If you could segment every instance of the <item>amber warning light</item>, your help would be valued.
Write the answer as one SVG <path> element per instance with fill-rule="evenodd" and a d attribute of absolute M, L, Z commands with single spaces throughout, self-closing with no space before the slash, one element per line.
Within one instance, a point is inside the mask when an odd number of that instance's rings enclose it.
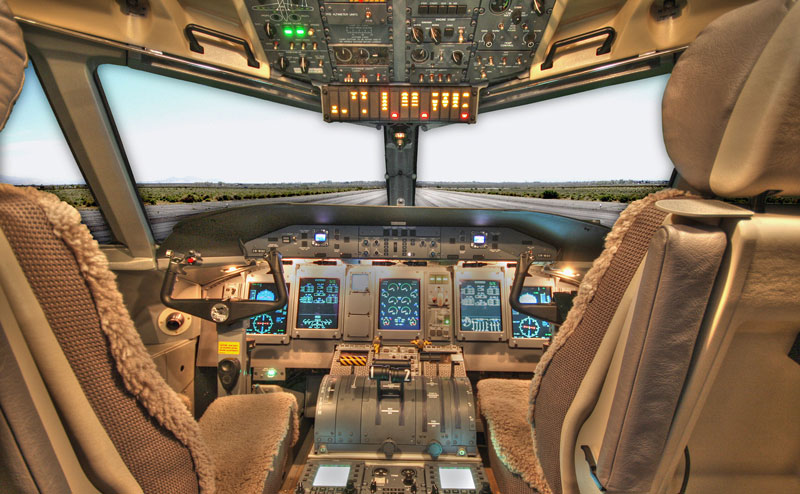
<path fill-rule="evenodd" d="M 328 85 L 321 87 L 321 94 L 323 118 L 326 122 L 349 121 L 385 122 L 389 123 L 408 122 L 445 122 L 476 123 L 478 100 L 478 89 L 467 86 L 411 86 L 405 85 L 385 86 Z"/>

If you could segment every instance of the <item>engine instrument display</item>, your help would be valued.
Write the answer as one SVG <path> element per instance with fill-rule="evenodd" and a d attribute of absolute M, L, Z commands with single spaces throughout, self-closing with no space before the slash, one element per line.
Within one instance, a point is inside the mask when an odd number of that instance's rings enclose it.
<path fill-rule="evenodd" d="M 379 311 L 379 328 L 393 330 L 420 330 L 420 281 L 416 279 L 381 279 L 380 284 Z"/>
<path fill-rule="evenodd" d="M 339 317 L 339 300 L 340 284 L 338 278 L 300 278 L 299 283 L 299 295 L 296 327 L 308 329 L 338 329 Z"/>
<path fill-rule="evenodd" d="M 247 333 L 271 335 L 285 335 L 287 327 L 287 307 L 286 304 L 283 308 L 261 314 L 251 317 Z M 275 283 L 254 282 L 249 284 L 249 300 L 268 301 L 275 301 L 277 296 Z"/>
<path fill-rule="evenodd" d="M 549 322 L 533 317 L 522 314 L 517 311 L 512 309 L 512 338 L 523 339 L 550 338 L 552 334 L 552 326 Z M 522 288 L 519 299 L 520 303 L 526 305 L 548 304 L 552 302 L 552 293 L 550 287 L 542 286 L 529 286 Z"/>
<path fill-rule="evenodd" d="M 461 331 L 476 332 L 502 332 L 501 288 L 500 282 L 493 280 L 462 280 L 459 285 L 461 314 L 460 325 Z"/>

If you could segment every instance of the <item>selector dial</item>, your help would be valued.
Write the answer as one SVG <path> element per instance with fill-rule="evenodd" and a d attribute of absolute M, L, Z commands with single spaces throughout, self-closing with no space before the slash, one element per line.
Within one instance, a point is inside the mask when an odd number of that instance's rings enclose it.
<path fill-rule="evenodd" d="M 484 42 L 487 47 L 491 47 L 493 43 L 495 36 L 492 32 L 487 32 L 483 37 Z"/>
<path fill-rule="evenodd" d="M 533 0 L 531 8 L 538 16 L 540 16 L 544 15 L 545 11 L 545 9 L 544 0 Z"/>
<path fill-rule="evenodd" d="M 281 56 L 278 61 L 278 66 L 280 70 L 285 72 L 289 65 L 289 63 L 285 56 Z"/>
<path fill-rule="evenodd" d="M 416 43 L 420 44 L 424 42 L 424 33 L 421 27 L 415 26 L 414 26 L 411 33 L 413 39 Z"/>
<path fill-rule="evenodd" d="M 271 23 L 267 22 L 264 26 L 265 31 L 267 38 L 272 39 L 275 37 L 276 31 L 275 26 Z"/>
<path fill-rule="evenodd" d="M 300 68 L 302 72 L 303 73 L 307 73 L 309 68 L 308 60 L 305 56 L 301 56 L 299 62 Z"/>
<path fill-rule="evenodd" d="M 433 25 L 430 29 L 430 34 L 432 39 L 435 44 L 440 44 L 442 40 L 442 33 L 440 28 Z"/>
<path fill-rule="evenodd" d="M 462 63 L 463 59 L 463 53 L 460 51 L 454 51 L 451 55 L 452 60 L 456 65 L 460 65 Z"/>
<path fill-rule="evenodd" d="M 523 37 L 523 41 L 530 47 L 536 42 L 536 34 L 533 32 L 529 32 Z"/>

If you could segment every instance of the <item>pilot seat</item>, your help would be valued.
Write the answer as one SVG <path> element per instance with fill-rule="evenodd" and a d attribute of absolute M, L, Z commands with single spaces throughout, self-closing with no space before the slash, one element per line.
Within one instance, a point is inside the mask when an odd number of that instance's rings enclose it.
<path fill-rule="evenodd" d="M 696 441 L 731 442 L 709 455 L 716 469 L 741 470 L 739 456 L 759 451 L 771 459 L 757 474 L 764 478 L 769 470 L 779 478 L 790 479 L 797 439 L 783 452 L 769 451 L 769 438 L 790 434 L 776 409 L 772 426 L 761 428 L 763 436 L 730 432 L 738 416 L 738 422 L 762 421 L 772 399 L 759 399 L 756 392 L 738 385 L 744 375 L 749 382 L 798 383 L 797 367 L 785 355 L 797 332 L 776 330 L 797 315 L 797 244 L 797 216 L 763 214 L 763 199 L 772 193 L 800 194 L 800 7 L 789 0 L 762 0 L 729 12 L 711 23 L 677 61 L 663 98 L 663 130 L 666 147 L 678 173 L 677 186 L 695 193 L 673 190 L 662 191 L 629 205 L 605 240 L 605 249 L 583 281 L 569 315 L 538 364 L 532 381 L 489 379 L 478 382 L 478 403 L 486 425 L 491 466 L 502 494 L 590 492 L 664 492 L 664 470 L 689 469 L 679 465 L 692 424 L 697 424 Z M 729 475 L 715 480 L 693 492 L 753 492 Z M 756 213 L 719 201 L 706 200 L 700 197 L 750 198 Z M 734 309 L 752 318 L 735 336 L 720 328 L 731 328 Z M 768 268 L 751 264 L 757 250 L 775 264 Z M 762 358 L 722 358 L 727 344 L 737 356 L 756 354 Z M 737 293 L 773 293 L 772 301 Z M 737 399 L 736 413 L 721 406 L 732 397 Z M 756 490 L 782 493 L 786 483 Z M 713 394 L 703 415 L 703 392 Z M 746 333 L 760 330 L 758 340 Z M 780 244 L 783 254 L 771 254 Z"/>

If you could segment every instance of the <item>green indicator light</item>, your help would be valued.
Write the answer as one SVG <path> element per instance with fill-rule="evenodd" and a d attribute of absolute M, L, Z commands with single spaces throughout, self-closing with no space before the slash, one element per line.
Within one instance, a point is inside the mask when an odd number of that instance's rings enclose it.
<path fill-rule="evenodd" d="M 306 32 L 305 28 L 301 26 L 297 27 L 296 26 L 295 32 L 297 36 L 305 36 Z"/>
<path fill-rule="evenodd" d="M 283 31 L 285 35 L 289 37 L 293 36 L 294 32 L 292 28 L 290 27 L 284 27 Z"/>
<path fill-rule="evenodd" d="M 276 369 L 272 368 L 269 368 L 266 373 L 266 377 L 270 378 L 274 378 L 278 373 Z"/>

